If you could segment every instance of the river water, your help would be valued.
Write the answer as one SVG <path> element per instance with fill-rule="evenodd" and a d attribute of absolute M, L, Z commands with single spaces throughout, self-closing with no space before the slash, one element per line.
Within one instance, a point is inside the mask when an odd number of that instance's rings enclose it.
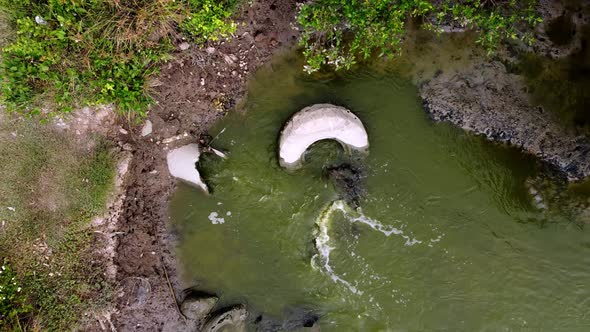
<path fill-rule="evenodd" d="M 251 311 L 279 319 L 298 309 L 310 310 L 321 316 L 318 323 L 323 331 L 590 331 L 590 232 L 559 213 L 548 214 L 535 208 L 524 184 L 540 170 L 536 161 L 512 149 L 498 146 L 444 124 L 434 124 L 425 116 L 415 87 L 393 70 L 360 70 L 345 75 L 310 78 L 301 72 L 298 59 L 287 57 L 260 71 L 251 83 L 245 114 L 231 113 L 210 132 L 217 137 L 212 145 L 228 152 L 229 159 L 204 158 L 200 170 L 213 190 L 211 196 L 185 185 L 179 186 L 170 207 L 171 217 L 180 235 L 179 255 L 187 279 L 193 281 L 198 289 L 217 293 L 221 298 L 221 306 L 245 302 Z M 314 103 L 332 103 L 350 108 L 364 123 L 369 134 L 370 153 L 360 164 L 365 170 L 367 196 L 360 202 L 361 211 L 354 211 L 341 202 L 324 169 L 350 159 L 335 142 L 318 142 L 309 151 L 302 169 L 289 173 L 277 165 L 277 138 L 284 123 L 294 112 Z"/>

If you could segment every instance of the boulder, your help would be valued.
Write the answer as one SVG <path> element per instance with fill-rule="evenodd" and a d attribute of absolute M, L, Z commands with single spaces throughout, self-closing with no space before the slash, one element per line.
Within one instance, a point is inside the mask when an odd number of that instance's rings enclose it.
<path fill-rule="evenodd" d="M 181 311 L 186 318 L 191 320 L 198 321 L 204 319 L 215 306 L 218 302 L 218 298 L 213 296 L 211 297 L 204 297 L 188 296 L 182 303 L 180 307 Z"/>
<path fill-rule="evenodd" d="M 230 331 L 235 332 L 242 331 L 246 332 L 246 322 L 248 317 L 248 313 L 244 305 L 239 305 L 221 311 L 213 316 L 203 327 L 202 332 L 213 332 Z"/>

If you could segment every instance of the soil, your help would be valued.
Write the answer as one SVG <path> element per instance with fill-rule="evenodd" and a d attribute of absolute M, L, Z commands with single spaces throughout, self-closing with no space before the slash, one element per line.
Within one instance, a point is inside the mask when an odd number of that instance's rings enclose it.
<path fill-rule="evenodd" d="M 168 222 L 167 205 L 176 183 L 168 173 L 165 159 L 166 153 L 172 147 L 196 142 L 198 136 L 205 133 L 210 126 L 228 112 L 237 111 L 245 97 L 247 81 L 251 73 L 268 61 L 272 55 L 286 48 L 293 46 L 299 34 L 292 27 L 295 18 L 296 2 L 291 0 L 264 1 L 260 0 L 241 8 L 237 20 L 239 28 L 234 37 L 227 41 L 199 47 L 191 44 L 188 50 L 178 53 L 176 59 L 162 67 L 161 75 L 149 84 L 156 102 L 150 110 L 148 118 L 153 123 L 153 133 L 142 138 L 140 126 L 128 128 L 120 134 L 123 149 L 133 153 L 126 184 L 127 188 L 119 220 L 116 252 L 114 262 L 117 269 L 116 280 L 118 285 L 116 307 L 111 316 L 112 323 L 117 331 L 179 331 L 192 330 L 191 325 L 180 313 L 177 306 L 182 300 L 183 290 L 196 285 L 185 285 L 179 275 L 174 253 L 175 237 Z"/>

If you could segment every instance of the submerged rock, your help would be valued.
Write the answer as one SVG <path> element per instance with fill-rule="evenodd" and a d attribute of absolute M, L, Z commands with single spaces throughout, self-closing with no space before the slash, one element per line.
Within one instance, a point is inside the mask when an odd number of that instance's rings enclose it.
<path fill-rule="evenodd" d="M 564 178 L 551 172 L 544 172 L 532 177 L 528 178 L 525 183 L 530 204 L 542 212 L 544 217 L 539 219 L 530 219 L 533 221 L 543 223 L 550 221 L 564 220 L 581 226 L 589 222 L 588 216 L 590 216 L 590 196 L 589 194 L 590 182 L 575 184 L 568 183 Z M 562 219 L 565 215 L 566 219 Z"/>
<path fill-rule="evenodd" d="M 170 174 L 174 177 L 194 185 L 202 189 L 206 192 L 208 192 L 208 188 L 201 178 L 196 166 L 200 156 L 199 146 L 196 144 L 189 144 L 171 151 L 167 154 L 167 163 Z"/>
<path fill-rule="evenodd" d="M 301 308 L 295 307 L 297 308 L 289 308 L 285 310 L 284 317 L 282 320 L 265 314 L 259 315 L 254 322 L 257 331 L 271 332 L 278 331 L 300 331 L 304 328 L 309 328 L 314 327 L 316 323 L 319 319 L 320 315 L 314 311 L 309 309 Z"/>
<path fill-rule="evenodd" d="M 352 149 L 361 151 L 365 151 L 369 148 L 368 135 L 360 119 L 350 111 L 342 107 L 329 104 L 317 104 L 306 108 L 297 113 L 290 119 L 282 130 L 279 145 L 279 159 L 281 166 L 291 168 L 297 167 L 302 159 L 305 152 L 309 146 L 318 141 L 328 139 L 335 140 L 342 144 L 346 151 Z"/>
<path fill-rule="evenodd" d="M 355 208 L 359 207 L 360 199 L 365 196 L 366 192 L 364 184 L 364 176 L 362 170 L 359 168 L 348 164 L 344 164 L 339 166 L 328 168 L 328 177 L 334 182 L 336 189 L 343 200 L 345 200 L 351 207 Z"/>
<path fill-rule="evenodd" d="M 242 331 L 246 331 L 246 322 L 248 317 L 248 313 L 244 305 L 239 305 L 237 306 L 223 310 L 220 313 L 214 314 L 212 318 L 204 325 L 202 331 L 205 332 L 213 332 L 230 331 L 235 332 Z"/>
<path fill-rule="evenodd" d="M 205 297 L 195 296 L 190 295 L 183 301 L 180 307 L 181 311 L 186 318 L 192 320 L 199 321 L 205 318 L 215 306 L 218 302 L 218 298 L 214 296 L 209 297 Z"/>
<path fill-rule="evenodd" d="M 538 157 L 566 174 L 570 181 L 576 181 L 590 176 L 590 142 L 589 138 L 563 126 L 556 121 L 551 114 L 538 107 L 531 105 L 525 85 L 521 76 L 509 74 L 503 64 L 498 62 L 474 64 L 459 71 L 440 74 L 420 87 L 420 91 L 424 107 L 434 121 L 443 121 L 450 122 L 464 129 L 484 136 L 491 140 L 506 142 Z"/>

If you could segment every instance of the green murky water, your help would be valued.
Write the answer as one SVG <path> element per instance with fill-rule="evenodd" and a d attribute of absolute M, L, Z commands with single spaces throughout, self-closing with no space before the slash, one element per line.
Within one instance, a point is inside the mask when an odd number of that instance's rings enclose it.
<path fill-rule="evenodd" d="M 252 84 L 246 114 L 231 114 L 212 131 L 213 136 L 223 131 L 213 144 L 228 151 L 229 160 L 208 159 L 202 162 L 203 172 L 214 191 L 210 197 L 188 186 L 180 186 L 170 207 L 181 238 L 180 256 L 187 277 L 200 289 L 219 293 L 223 304 L 248 303 L 250 310 L 280 317 L 291 308 L 309 308 L 320 314 L 321 331 L 590 331 L 590 233 L 561 215 L 547 215 L 533 208 L 524 181 L 538 170 L 534 161 L 512 150 L 499 147 L 445 125 L 432 124 L 423 112 L 415 87 L 393 72 L 360 71 L 347 76 L 317 80 L 302 75 L 297 61 L 289 58 L 259 72 Z M 370 155 L 365 159 L 367 195 L 360 213 L 335 208 L 325 211 L 338 198 L 331 182 L 325 176 L 324 168 L 347 158 L 336 143 L 321 142 L 311 147 L 304 168 L 291 174 L 277 166 L 277 137 L 284 122 L 295 112 L 309 104 L 330 102 L 348 107 L 364 121 L 370 137 Z M 332 247 L 328 264 L 315 247 L 319 218 L 324 214 L 325 248 Z"/>

